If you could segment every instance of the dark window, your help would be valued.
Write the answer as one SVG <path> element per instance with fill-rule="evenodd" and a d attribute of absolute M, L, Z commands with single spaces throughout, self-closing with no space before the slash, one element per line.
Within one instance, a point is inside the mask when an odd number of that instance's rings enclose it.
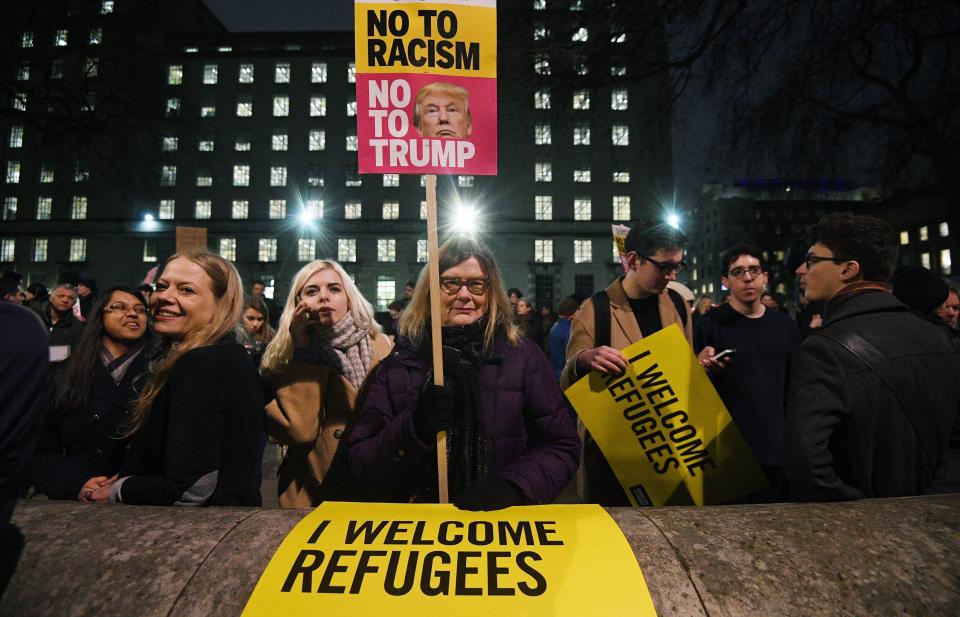
<path fill-rule="evenodd" d="M 594 278 L 592 274 L 577 274 L 574 278 L 574 294 L 578 296 L 591 296 L 594 292 L 593 286 L 594 284 Z"/>
<path fill-rule="evenodd" d="M 537 307 L 548 306 L 552 309 L 554 308 L 554 277 L 551 275 L 535 275 L 535 302 Z"/>

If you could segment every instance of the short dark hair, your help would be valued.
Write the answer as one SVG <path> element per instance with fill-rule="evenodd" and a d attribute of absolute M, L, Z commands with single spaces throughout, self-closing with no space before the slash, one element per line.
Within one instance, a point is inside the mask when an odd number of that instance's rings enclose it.
<path fill-rule="evenodd" d="M 558 310 L 558 314 L 562 316 L 569 316 L 575 314 L 578 308 L 578 304 L 574 299 L 570 298 L 566 298 L 559 303 Z"/>
<path fill-rule="evenodd" d="M 645 257 L 651 255 L 662 249 L 670 251 L 684 248 L 687 242 L 686 236 L 679 230 L 665 223 L 648 224 L 636 223 L 631 228 L 624 242 L 624 252 L 634 252 Z"/>
<path fill-rule="evenodd" d="M 139 291 L 144 292 L 144 291 L 153 293 L 154 289 L 153 285 L 148 283 L 144 283 L 139 286 Z"/>
<path fill-rule="evenodd" d="M 399 301 L 394 301 L 387 305 L 388 310 L 393 310 L 401 312 L 405 309 L 405 304 Z"/>
<path fill-rule="evenodd" d="M 19 287 L 19 283 L 15 278 L 3 276 L 5 277 L 0 277 L 0 299 L 8 295 L 12 295 L 17 294 Z"/>
<path fill-rule="evenodd" d="M 740 257 L 745 255 L 757 259 L 760 263 L 760 267 L 765 270 L 764 260 L 761 253 L 752 245 L 744 244 L 739 244 L 726 251 L 721 257 L 722 275 L 726 276 L 729 271 L 730 265 Z"/>
<path fill-rule="evenodd" d="M 860 270 L 863 280 L 885 282 L 889 280 L 894 270 L 898 254 L 898 246 L 896 234 L 891 225 L 882 219 L 867 215 L 856 215 L 850 212 L 839 212 L 826 215 L 810 229 L 811 244 L 819 242 L 831 250 L 836 258 L 857 261 L 860 265 Z"/>
<path fill-rule="evenodd" d="M 416 287 L 416 282 L 414 281 L 408 281 L 405 283 L 405 287 L 414 288 Z"/>
<path fill-rule="evenodd" d="M 252 281 L 251 286 L 252 287 L 258 284 L 263 286 L 266 287 L 266 285 L 264 281 L 260 279 L 256 279 Z"/>
<path fill-rule="evenodd" d="M 518 288 L 512 287 L 507 290 L 507 294 L 508 298 L 511 295 L 516 295 L 518 299 L 523 297 L 524 295 Z"/>

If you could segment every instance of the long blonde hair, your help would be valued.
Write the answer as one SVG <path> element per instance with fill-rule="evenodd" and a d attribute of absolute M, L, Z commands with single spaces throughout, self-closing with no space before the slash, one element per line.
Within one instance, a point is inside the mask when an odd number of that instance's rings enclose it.
<path fill-rule="evenodd" d="M 484 335 L 484 348 L 490 348 L 496 335 L 501 332 L 513 346 L 519 344 L 520 336 L 511 319 L 511 310 L 498 267 L 491 252 L 477 241 L 463 237 L 450 239 L 439 247 L 439 270 L 441 274 L 450 268 L 472 257 L 478 261 L 485 275 L 489 280 L 486 311 L 488 321 Z M 398 327 L 398 333 L 417 341 L 421 339 L 429 327 L 431 311 L 429 274 L 429 268 L 425 265 L 421 271 L 411 300 L 407 308 L 402 312 Z"/>
<path fill-rule="evenodd" d="M 214 344 L 232 332 L 239 321 L 243 310 L 243 287 L 240 275 L 232 263 L 213 253 L 206 251 L 187 251 L 176 253 L 165 261 L 164 269 L 175 259 L 184 258 L 201 267 L 212 281 L 212 291 L 219 308 L 211 322 L 188 334 L 175 345 L 168 341 L 165 345 L 167 352 L 159 367 L 155 367 L 146 385 L 135 403 L 128 422 L 122 431 L 126 435 L 133 434 L 143 426 L 157 397 L 165 385 L 176 362 L 186 353 L 194 349 Z"/>
<path fill-rule="evenodd" d="M 334 270 L 341 279 L 348 302 L 348 311 L 351 315 L 357 329 L 367 331 L 371 339 L 375 339 L 382 331 L 375 319 L 373 306 L 364 297 L 340 264 L 333 260 L 324 259 L 313 261 L 302 267 L 293 278 L 286 302 L 278 326 L 276 335 L 267 347 L 262 358 L 260 370 L 262 375 L 280 371 L 289 363 L 293 354 L 293 341 L 290 331 L 292 317 L 298 303 L 298 299 L 308 280 L 318 272 L 328 268 Z"/>

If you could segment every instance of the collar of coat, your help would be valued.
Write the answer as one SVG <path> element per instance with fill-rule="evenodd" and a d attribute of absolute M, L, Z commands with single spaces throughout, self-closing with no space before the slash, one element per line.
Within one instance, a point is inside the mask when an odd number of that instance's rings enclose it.
<path fill-rule="evenodd" d="M 419 344 L 408 337 L 398 337 L 394 349 L 392 353 L 404 366 L 412 368 L 421 368 L 430 364 L 430 359 L 421 357 L 419 350 Z M 493 350 L 482 364 L 499 364 L 504 356 L 507 354 L 511 346 L 505 336 L 497 334 L 494 339 Z"/>
<path fill-rule="evenodd" d="M 911 310 L 901 302 L 889 291 L 877 290 L 869 290 L 851 297 L 834 307 L 824 315 L 823 328 L 842 320 L 860 315 L 883 312 L 902 312 Z"/>

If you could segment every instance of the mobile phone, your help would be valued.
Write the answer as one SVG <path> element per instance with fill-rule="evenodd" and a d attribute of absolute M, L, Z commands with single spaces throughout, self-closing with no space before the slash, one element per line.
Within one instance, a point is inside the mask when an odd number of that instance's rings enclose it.
<path fill-rule="evenodd" d="M 721 351 L 713 356 L 709 357 L 711 361 L 716 361 L 721 359 L 725 357 L 733 357 L 736 353 L 736 349 L 726 349 Z"/>

